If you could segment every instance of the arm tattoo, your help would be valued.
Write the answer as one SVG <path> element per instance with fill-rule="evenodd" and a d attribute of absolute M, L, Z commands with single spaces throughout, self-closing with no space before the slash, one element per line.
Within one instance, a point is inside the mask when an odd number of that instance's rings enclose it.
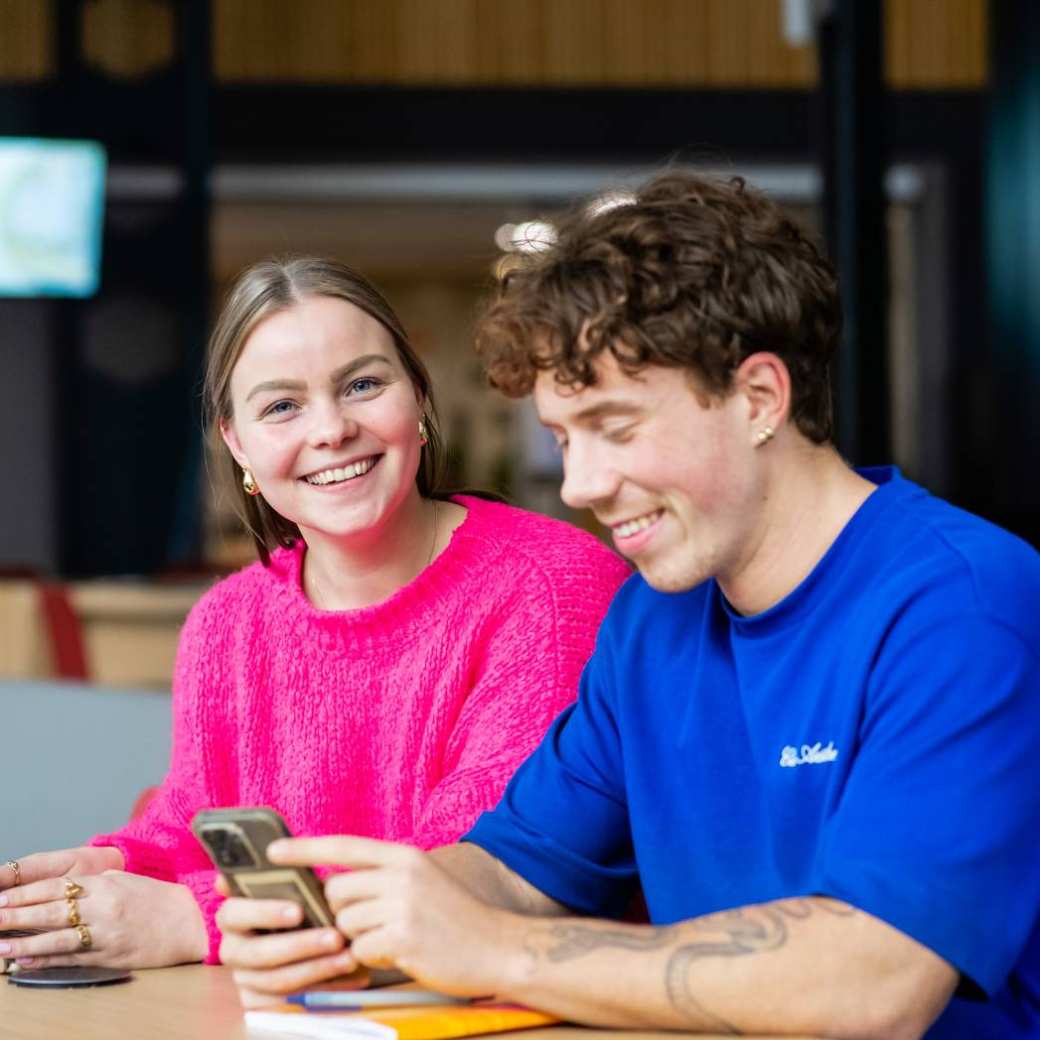
<path fill-rule="evenodd" d="M 689 972 L 694 963 L 702 958 L 742 956 L 779 948 L 787 941 L 787 927 L 784 914 L 769 905 L 744 910 L 738 909 L 696 919 L 691 923 L 694 930 L 718 932 L 718 938 L 712 941 L 699 941 L 682 944 L 673 951 L 666 966 L 665 984 L 669 1000 L 673 1008 L 686 1018 L 707 1020 L 715 1030 L 733 1035 L 740 1035 L 736 1026 L 710 1011 L 694 996 Z M 792 916 L 805 916 L 800 906 Z"/>
<path fill-rule="evenodd" d="M 577 958 L 595 950 L 606 948 L 617 948 L 635 951 L 659 949 L 671 942 L 673 930 L 665 927 L 641 928 L 637 931 L 589 926 L 570 923 L 552 926 L 549 933 L 558 943 L 547 950 L 549 961 L 561 962 Z"/>
<path fill-rule="evenodd" d="M 855 913 L 855 908 L 832 900 L 813 899 L 785 900 L 703 916 L 688 923 L 690 930 L 715 932 L 719 936 L 715 940 L 683 943 L 673 951 L 666 966 L 665 986 L 672 1008 L 687 1018 L 707 1020 L 715 1029 L 734 1035 L 741 1033 L 736 1026 L 710 1011 L 694 996 L 690 969 L 698 960 L 709 957 L 730 957 L 751 955 L 781 948 L 788 940 L 787 920 L 805 920 L 818 909 L 835 916 L 848 916 Z"/>
<path fill-rule="evenodd" d="M 685 1019 L 699 1024 L 705 1023 L 716 1032 L 739 1035 L 737 1027 L 705 1007 L 695 996 L 691 968 L 704 958 L 747 956 L 780 948 L 788 941 L 788 921 L 802 921 L 817 911 L 844 917 L 856 913 L 855 908 L 831 899 L 817 898 L 797 898 L 710 914 L 674 926 L 644 927 L 605 926 L 601 924 L 569 922 L 552 925 L 548 930 L 550 945 L 541 948 L 548 960 L 558 963 L 574 960 L 603 949 L 616 949 L 639 953 L 660 950 L 674 945 L 665 967 L 665 987 L 670 1005 Z M 677 934 L 691 940 L 675 945 Z M 539 954 L 530 943 L 527 947 L 536 958 Z"/>

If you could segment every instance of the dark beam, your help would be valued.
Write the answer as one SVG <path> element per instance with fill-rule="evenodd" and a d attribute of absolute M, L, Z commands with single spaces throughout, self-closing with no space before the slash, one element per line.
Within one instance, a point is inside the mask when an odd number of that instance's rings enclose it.
<path fill-rule="evenodd" d="M 838 446 L 850 460 L 863 465 L 887 462 L 891 459 L 890 397 L 888 348 L 888 247 L 884 176 L 887 139 L 884 129 L 884 90 L 882 80 L 882 16 L 879 4 L 836 0 L 819 25 L 820 89 L 822 108 L 820 153 L 824 184 L 824 217 L 832 258 L 838 270 L 845 312 L 844 334 L 835 364 L 836 429 Z"/>
<path fill-rule="evenodd" d="M 986 271 L 988 275 L 989 350 L 987 358 L 980 347 L 979 370 L 986 396 L 973 398 L 976 405 L 968 430 L 970 456 L 989 481 L 989 496 L 1001 521 L 1040 546 L 1040 421 L 1036 412 L 1040 393 L 1040 294 L 1037 281 L 1040 270 L 1040 64 L 1040 6 L 1033 0 L 992 0 L 990 7 L 993 89 L 986 158 Z"/>

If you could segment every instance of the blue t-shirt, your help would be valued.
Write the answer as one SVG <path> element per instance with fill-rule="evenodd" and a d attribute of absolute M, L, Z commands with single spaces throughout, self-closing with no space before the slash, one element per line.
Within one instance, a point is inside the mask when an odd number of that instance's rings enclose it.
<path fill-rule="evenodd" d="M 713 580 L 680 595 L 658 593 L 636 575 L 621 589 L 604 621 L 575 706 L 565 711 L 512 781 L 499 805 L 466 835 L 551 897 L 581 913 L 610 916 L 624 910 L 639 880 L 653 922 L 665 924 L 725 909 L 788 897 L 822 894 L 852 903 L 920 941 L 961 971 L 964 981 L 929 1038 L 1040 1036 L 1040 555 L 1005 531 L 936 499 L 889 468 L 864 471 L 878 485 L 808 577 L 775 607 L 749 618 L 734 612 Z"/>

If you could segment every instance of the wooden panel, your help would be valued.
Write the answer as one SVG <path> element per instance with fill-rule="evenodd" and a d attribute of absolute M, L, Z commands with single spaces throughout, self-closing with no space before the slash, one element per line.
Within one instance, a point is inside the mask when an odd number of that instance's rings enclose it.
<path fill-rule="evenodd" d="M 791 48 L 779 33 L 779 7 L 768 0 L 515 0 L 342 0 L 300 0 L 291 6 L 267 0 L 215 0 L 215 42 L 217 78 L 224 81 L 284 80 L 418 84 L 579 85 L 804 86 L 815 72 L 812 48 Z"/>
<path fill-rule="evenodd" d="M 747 27 L 750 17 L 750 0 L 703 0 L 706 11 L 706 31 L 708 43 L 708 63 L 706 69 L 706 83 L 716 87 L 730 87 L 747 84 L 749 80 L 749 58 L 747 44 Z"/>
<path fill-rule="evenodd" d="M 885 50 L 884 63 L 884 74 L 886 83 L 890 86 L 909 82 L 911 66 L 909 10 L 905 0 L 885 0 L 883 29 Z"/>
<path fill-rule="evenodd" d="M 381 82 L 393 80 L 393 72 L 398 66 L 398 25 L 400 14 L 397 5 L 393 3 L 373 3 L 368 0 L 351 0 L 350 41 L 351 64 L 348 71 L 351 78 L 360 81 Z"/>
<path fill-rule="evenodd" d="M 706 81 L 706 74 L 710 44 L 708 37 L 707 8 L 701 3 L 678 3 L 673 0 L 665 0 L 653 33 L 660 41 L 663 62 L 661 72 L 661 82 L 670 85 L 703 85 Z"/>
<path fill-rule="evenodd" d="M 909 83 L 926 88 L 934 87 L 942 83 L 946 72 L 947 45 L 952 4 L 936 5 L 933 0 L 906 0 L 909 14 L 910 60 Z"/>
<path fill-rule="evenodd" d="M 751 4 L 745 26 L 748 57 L 748 81 L 762 87 L 787 87 L 795 84 L 793 64 L 790 59 L 795 49 L 786 42 L 783 35 L 781 4 L 777 3 Z"/>
<path fill-rule="evenodd" d="M 421 85 L 584 86 L 661 86 L 728 89 L 795 89 L 811 87 L 817 79 L 814 47 L 793 47 L 782 37 L 780 0 L 293 0 L 213 0 L 215 73 L 219 82 L 311 82 Z M 983 86 L 987 76 L 987 0 L 884 0 L 887 84 L 895 88 L 935 89 Z M 93 61 L 113 74 L 132 75 L 162 61 L 167 53 L 169 7 L 154 0 L 99 0 L 90 9 L 84 44 Z M 37 79 L 51 74 L 51 4 L 42 0 L 0 0 L 0 80 Z"/>
<path fill-rule="evenodd" d="M 545 0 L 530 0 L 526 3 L 501 3 L 482 0 L 476 4 L 476 77 L 478 82 L 493 84 L 535 84 L 545 80 L 545 52 L 542 42 L 545 32 Z"/>
<path fill-rule="evenodd" d="M 598 5 L 602 34 L 603 59 L 602 72 L 603 81 L 613 84 L 640 85 L 660 68 L 661 62 L 655 59 L 655 48 L 667 25 L 662 16 L 667 16 L 667 5 L 657 0 L 643 0 L 638 5 L 625 0 L 604 0 Z"/>
<path fill-rule="evenodd" d="M 436 4 L 425 0 L 396 0 L 397 37 L 398 43 L 396 77 L 389 68 L 387 78 L 405 84 L 451 84 L 472 80 L 476 71 L 476 33 L 475 0 L 437 0 Z"/>
<path fill-rule="evenodd" d="M 542 42 L 545 56 L 544 82 L 564 85 L 606 83 L 610 81 L 603 57 L 605 37 L 602 4 L 594 0 L 556 0 L 546 5 Z"/>
<path fill-rule="evenodd" d="M 2 580 L 0 584 L 0 679 L 40 677 L 54 674 L 54 661 L 42 612 L 40 592 L 35 582 L 27 581 Z"/>
<path fill-rule="evenodd" d="M 985 0 L 885 0 L 886 80 L 889 86 L 898 89 L 947 89 L 985 86 L 988 74 L 988 20 Z"/>
<path fill-rule="evenodd" d="M 52 42 L 53 33 L 51 5 L 41 0 L 0 0 L 0 81 L 34 81 L 47 78 L 52 72 L 54 60 Z"/>
<path fill-rule="evenodd" d="M 982 0 L 962 0 L 956 5 L 960 16 L 954 18 L 951 40 L 950 65 L 946 85 L 969 87 L 983 85 L 987 82 L 989 58 L 988 12 Z"/>
<path fill-rule="evenodd" d="M 158 0 L 97 0 L 83 8 L 82 45 L 85 61 L 97 71 L 114 78 L 136 78 L 164 67 L 173 59 L 175 48 L 175 26 L 172 8 Z"/>

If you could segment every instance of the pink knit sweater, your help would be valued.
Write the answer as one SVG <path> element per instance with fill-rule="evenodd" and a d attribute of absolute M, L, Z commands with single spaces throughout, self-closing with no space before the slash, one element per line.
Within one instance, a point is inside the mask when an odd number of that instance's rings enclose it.
<path fill-rule="evenodd" d="M 130 871 L 188 885 L 200 904 L 210 935 L 209 962 L 216 962 L 220 937 L 213 918 L 220 901 L 209 862 L 188 826 L 199 808 L 267 804 L 281 812 L 296 835 L 349 833 L 433 847 L 454 841 L 498 798 L 514 770 L 539 741 L 553 717 L 575 697 L 580 670 L 591 652 L 598 625 L 614 592 L 629 572 L 624 564 L 592 537 L 568 525 L 497 503 L 460 496 L 468 513 L 442 554 L 411 583 L 381 605 L 347 612 L 324 612 L 310 604 L 301 588 L 302 547 L 274 552 L 270 569 L 254 564 L 213 587 L 195 606 L 183 627 L 174 678 L 172 758 L 169 773 L 146 813 L 118 833 L 96 837 L 91 844 L 119 847 Z"/>

